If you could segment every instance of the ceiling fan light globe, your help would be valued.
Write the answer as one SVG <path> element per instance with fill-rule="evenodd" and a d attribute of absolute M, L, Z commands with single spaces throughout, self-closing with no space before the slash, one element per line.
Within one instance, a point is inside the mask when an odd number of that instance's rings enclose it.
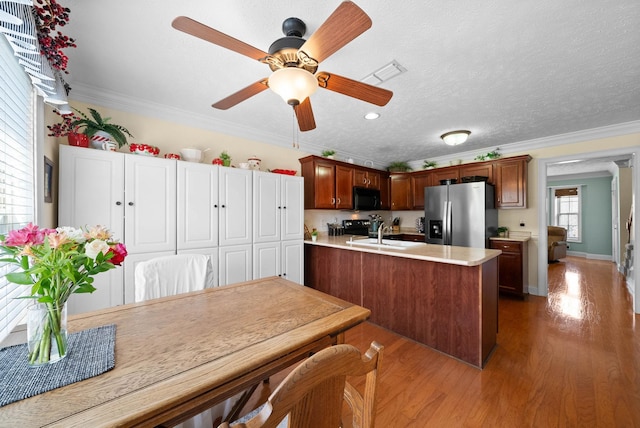
<path fill-rule="evenodd" d="M 453 146 L 461 144 L 465 142 L 468 138 L 470 134 L 470 131 L 462 130 L 454 131 L 448 132 L 442 135 L 441 138 L 447 145 Z"/>
<path fill-rule="evenodd" d="M 308 71 L 295 67 L 287 67 L 274 71 L 268 79 L 268 86 L 286 102 L 290 105 L 298 105 L 317 90 L 318 84 L 314 75 Z"/>

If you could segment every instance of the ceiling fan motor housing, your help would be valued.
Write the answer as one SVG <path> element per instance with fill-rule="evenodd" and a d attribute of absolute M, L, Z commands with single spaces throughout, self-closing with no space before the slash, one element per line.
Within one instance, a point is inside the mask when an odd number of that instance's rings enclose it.
<path fill-rule="evenodd" d="M 285 37 L 279 39 L 272 43 L 267 52 L 274 58 L 266 61 L 272 71 L 285 67 L 295 67 L 302 68 L 312 73 L 317 72 L 317 62 L 313 61 L 300 61 L 298 54 L 299 49 L 303 46 L 306 40 L 302 38 L 306 31 L 306 25 L 302 20 L 292 17 L 287 19 L 283 22 L 282 29 Z"/>

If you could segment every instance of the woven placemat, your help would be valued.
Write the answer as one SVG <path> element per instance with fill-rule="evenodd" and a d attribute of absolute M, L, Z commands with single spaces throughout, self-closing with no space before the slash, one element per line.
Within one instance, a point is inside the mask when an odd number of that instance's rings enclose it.
<path fill-rule="evenodd" d="M 115 336 L 116 326 L 112 324 L 69 334 L 68 339 L 68 353 L 65 358 L 55 363 L 36 367 L 29 366 L 27 362 L 28 349 L 26 344 L 12 346 L 0 349 L 0 406 L 1 406 L 98 375 L 112 369 L 115 365 Z"/>

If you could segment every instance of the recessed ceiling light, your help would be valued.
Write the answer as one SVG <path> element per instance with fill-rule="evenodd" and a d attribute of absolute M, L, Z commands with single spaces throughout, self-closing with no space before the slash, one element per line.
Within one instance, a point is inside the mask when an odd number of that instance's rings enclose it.
<path fill-rule="evenodd" d="M 380 117 L 380 114 L 378 113 L 372 112 L 365 114 L 364 118 L 368 120 L 372 120 L 376 119 Z"/>

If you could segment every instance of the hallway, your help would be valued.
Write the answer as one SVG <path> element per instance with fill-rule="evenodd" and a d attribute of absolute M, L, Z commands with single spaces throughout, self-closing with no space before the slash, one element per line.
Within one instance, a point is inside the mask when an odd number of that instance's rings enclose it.
<path fill-rule="evenodd" d="M 347 333 L 347 341 L 364 350 L 374 338 L 385 346 L 383 368 L 379 386 L 377 427 L 390 427 L 640 427 L 640 333 L 636 326 L 640 317 L 631 312 L 631 302 L 622 277 L 611 262 L 572 257 L 567 257 L 549 268 L 549 299 L 530 295 L 525 301 L 508 298 L 500 298 L 498 346 L 482 371 L 369 323 L 356 327 Z M 272 387 L 281 379 L 281 374 L 272 378 Z"/>

